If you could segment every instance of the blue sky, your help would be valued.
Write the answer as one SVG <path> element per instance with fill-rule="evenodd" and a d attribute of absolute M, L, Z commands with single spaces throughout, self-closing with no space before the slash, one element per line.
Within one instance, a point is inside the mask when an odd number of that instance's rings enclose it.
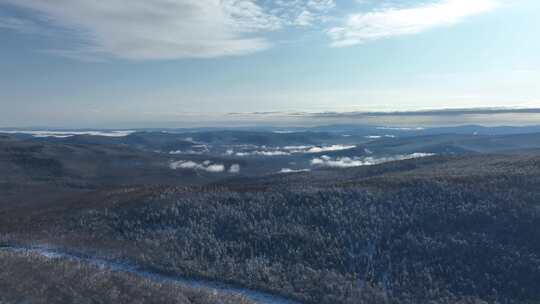
<path fill-rule="evenodd" d="M 540 107 L 540 2 L 535 0 L 280 0 L 108 0 L 0 0 L 0 126 L 52 125 L 57 126 L 106 126 L 121 122 L 140 126 L 157 122 L 215 120 L 229 112 L 294 111 L 316 112 L 333 111 L 400 111 L 441 108 L 494 107 Z"/>

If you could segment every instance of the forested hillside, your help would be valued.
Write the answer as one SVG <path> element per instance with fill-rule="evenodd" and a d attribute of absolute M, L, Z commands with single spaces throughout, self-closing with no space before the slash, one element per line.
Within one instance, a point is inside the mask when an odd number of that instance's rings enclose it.
<path fill-rule="evenodd" d="M 29 236 L 37 241 L 46 240 L 68 249 L 136 263 L 154 271 L 214 279 L 277 293 L 308 303 L 520 303 L 536 303 L 540 298 L 537 283 L 540 279 L 540 158 L 535 153 L 510 156 L 437 157 L 396 162 L 370 167 L 293 174 L 284 179 L 280 175 L 248 180 L 238 179 L 206 186 L 186 187 L 153 187 L 110 193 L 97 204 L 77 205 L 77 209 L 50 214 L 38 225 L 31 219 Z M 4 225 L 3 231 L 10 241 L 25 242 L 29 235 L 13 233 L 24 220 Z"/>

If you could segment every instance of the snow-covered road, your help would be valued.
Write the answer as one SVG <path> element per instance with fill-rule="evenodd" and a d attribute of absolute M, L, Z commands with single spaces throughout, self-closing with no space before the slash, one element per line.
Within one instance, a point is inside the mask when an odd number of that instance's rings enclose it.
<path fill-rule="evenodd" d="M 41 246 L 23 247 L 8 245 L 0 245 L 0 251 L 4 251 L 25 254 L 35 254 L 52 259 L 62 259 L 95 265 L 115 271 L 131 273 L 158 282 L 170 282 L 188 287 L 203 289 L 214 292 L 229 294 L 240 295 L 256 303 L 263 304 L 300 304 L 299 302 L 286 299 L 282 297 L 259 291 L 238 287 L 223 283 L 204 280 L 194 279 L 178 276 L 164 275 L 144 270 L 135 266 L 127 264 L 114 262 L 102 259 L 89 257 L 62 252 L 57 250 Z"/>

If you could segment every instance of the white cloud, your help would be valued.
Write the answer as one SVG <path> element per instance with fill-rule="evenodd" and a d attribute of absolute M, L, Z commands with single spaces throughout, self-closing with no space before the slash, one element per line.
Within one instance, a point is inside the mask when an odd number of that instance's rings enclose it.
<path fill-rule="evenodd" d="M 298 15 L 294 23 L 300 26 L 311 26 L 315 20 L 315 15 L 311 12 L 307 10 L 304 10 Z"/>
<path fill-rule="evenodd" d="M 291 153 L 320 153 L 325 152 L 340 151 L 352 149 L 356 147 L 355 145 L 333 145 L 329 146 L 287 146 L 282 149 L 289 151 Z"/>
<path fill-rule="evenodd" d="M 235 164 L 231 165 L 229 169 L 229 173 L 237 174 L 240 173 L 241 167 L 239 164 Z"/>
<path fill-rule="evenodd" d="M 235 154 L 233 150 L 229 150 L 225 153 L 228 155 L 232 155 L 234 153 L 234 155 L 242 157 L 245 156 L 286 156 L 294 154 L 310 154 L 326 152 L 339 151 L 352 149 L 356 147 L 355 145 L 340 145 L 320 146 L 304 145 L 302 146 L 292 146 L 278 147 L 268 148 L 264 146 L 258 148 L 263 148 L 266 150 L 257 150 L 240 152 L 236 152 Z"/>
<path fill-rule="evenodd" d="M 225 169 L 224 165 L 220 164 L 213 164 L 206 167 L 206 171 L 216 173 L 223 172 Z"/>
<path fill-rule="evenodd" d="M 31 21 L 22 19 L 20 18 L 5 16 L 0 16 L 0 28 L 6 29 L 13 30 L 24 33 L 34 33 L 38 31 L 38 29 L 35 24 Z"/>
<path fill-rule="evenodd" d="M 390 157 L 379 157 L 381 158 L 369 157 L 362 158 L 356 157 L 341 157 L 333 158 L 325 155 L 311 160 L 311 165 L 318 167 L 344 168 L 375 165 L 393 161 L 404 160 L 432 156 L 435 154 L 429 153 L 412 153 L 414 154 L 392 156 Z"/>
<path fill-rule="evenodd" d="M 365 136 L 365 138 L 370 139 L 380 139 L 384 137 L 387 138 L 394 138 L 397 136 L 393 135 L 368 135 L 370 136 Z"/>
<path fill-rule="evenodd" d="M 279 16 L 284 24 L 302 27 L 310 27 L 327 20 L 328 12 L 336 7 L 334 0 L 276 0 L 274 3 L 274 8 L 272 11 L 278 16 Z"/>
<path fill-rule="evenodd" d="M 272 151 L 260 151 L 242 152 L 238 152 L 234 155 L 242 157 L 245 156 L 286 156 L 291 154 L 288 152 L 278 150 L 274 150 Z"/>
<path fill-rule="evenodd" d="M 0 133 L 11 134 L 27 134 L 37 138 L 44 138 L 48 137 L 61 138 L 65 138 L 74 136 L 79 135 L 100 136 L 109 137 L 124 137 L 129 135 L 135 132 L 130 130 L 108 131 L 58 131 L 36 130 L 0 130 Z"/>
<path fill-rule="evenodd" d="M 384 130 L 401 131 L 420 131 L 426 129 L 422 127 L 417 127 L 413 128 L 409 127 L 377 127 L 376 129 L 380 130 Z"/>
<path fill-rule="evenodd" d="M 183 161 L 179 161 L 171 162 L 169 166 L 169 167 L 174 170 L 181 169 L 200 170 L 212 173 L 220 173 L 225 171 L 225 166 L 222 164 L 212 164 L 211 161 L 204 161 L 203 163 L 199 163 L 192 161 L 187 161 L 181 160 Z"/>
<path fill-rule="evenodd" d="M 86 0 L 0 0 L 0 5 L 5 4 L 30 11 L 33 17 L 24 19 L 4 16 L 0 15 L 0 28 L 27 33 L 43 33 L 55 29 L 63 44 L 72 46 L 59 49 L 39 50 L 48 53 L 78 59 L 98 61 L 108 58 L 119 58 L 131 60 L 152 60 L 190 58 L 207 58 L 248 54 L 272 47 L 272 43 L 264 34 L 287 27 L 308 27 L 327 22 L 330 11 L 336 7 L 334 0 L 277 0 L 273 1 L 247 0 L 111 0 L 104 1 Z"/>
<path fill-rule="evenodd" d="M 171 59 L 191 57 L 203 58 L 246 54 L 267 48 L 270 44 L 267 40 L 254 34 L 281 28 L 281 19 L 270 14 L 254 0 L 147 0 L 143 1 L 119 0 L 96 1 L 92 0 L 0 0 L 0 2 L 31 10 L 38 15 L 37 19 L 53 25 L 75 30 L 79 35 L 78 47 L 67 50 L 58 50 L 58 53 L 86 56 L 89 54 L 97 56 L 110 56 L 120 58 L 137 60 L 152 59 Z M 3 20 L 0 26 L 15 29 L 28 29 L 27 24 L 18 20 Z"/>
<path fill-rule="evenodd" d="M 280 134 L 290 134 L 297 133 L 297 131 L 281 130 L 277 130 L 279 131 L 273 131 L 273 133 Z"/>
<path fill-rule="evenodd" d="M 308 172 L 312 170 L 308 169 L 293 169 L 287 168 L 283 168 L 277 173 L 286 174 L 291 173 Z"/>
<path fill-rule="evenodd" d="M 498 5 L 497 0 L 440 0 L 438 2 L 411 8 L 387 8 L 373 12 L 352 14 L 347 17 L 343 25 L 331 28 L 328 33 L 333 41 L 332 45 L 336 47 L 341 47 L 359 44 L 369 41 L 394 36 L 416 34 L 436 27 L 453 25 L 463 21 L 465 18 L 495 9 Z"/>
<path fill-rule="evenodd" d="M 202 154 L 209 153 L 210 151 L 207 145 L 203 144 L 196 144 L 191 147 L 191 149 L 187 150 L 177 150 L 171 151 L 168 153 L 174 155 L 187 154 Z M 194 143 L 193 141 L 190 142 Z"/>
<path fill-rule="evenodd" d="M 336 5 L 334 1 L 335 0 L 310 0 L 307 2 L 307 6 L 312 9 L 318 11 L 326 11 L 331 9 L 335 7 Z"/>

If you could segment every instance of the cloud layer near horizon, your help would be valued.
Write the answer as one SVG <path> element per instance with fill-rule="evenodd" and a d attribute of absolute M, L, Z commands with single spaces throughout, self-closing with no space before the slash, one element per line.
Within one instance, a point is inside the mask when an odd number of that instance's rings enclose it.
<path fill-rule="evenodd" d="M 435 155 L 431 153 L 412 153 L 414 154 L 392 156 L 384 157 L 337 157 L 333 158 L 325 155 L 315 158 L 311 160 L 311 165 L 317 167 L 342 168 L 346 168 L 364 166 L 370 166 L 384 163 L 388 162 L 406 160 L 410 159 L 427 157 Z"/>

